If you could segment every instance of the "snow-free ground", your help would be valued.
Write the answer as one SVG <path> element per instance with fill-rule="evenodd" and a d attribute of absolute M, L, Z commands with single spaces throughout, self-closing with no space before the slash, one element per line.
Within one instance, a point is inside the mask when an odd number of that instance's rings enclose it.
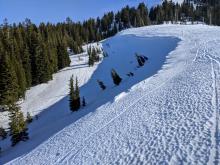
<path fill-rule="evenodd" d="M 37 88 L 41 89 L 44 85 L 36 86 L 28 92 L 29 96 L 33 95 L 37 97 L 27 99 L 22 105 L 22 111 L 33 111 L 41 111 L 39 119 L 34 121 L 29 127 L 30 133 L 30 140 L 13 148 L 9 147 L 7 141 L 0 142 L 4 150 L 0 158 L 0 162 L 11 164 L 85 164 L 220 164 L 220 78 L 220 28 L 202 25 L 160 25 L 126 30 L 113 37 L 102 42 L 102 47 L 109 55 L 97 66 L 90 68 L 85 64 L 76 64 L 57 73 L 54 78 L 39 94 Z M 88 105 L 78 112 L 70 113 L 68 106 L 68 80 L 72 74 L 77 75 L 81 85 L 81 96 L 85 96 Z M 111 68 L 115 68 L 124 81 L 117 87 L 113 85 L 110 75 Z M 134 53 L 137 52 L 150 58 L 143 68 L 138 68 Z M 108 88 L 102 92 L 96 81 L 98 79 L 103 81 Z M 125 76 L 130 72 L 134 72 L 134 77 Z M 78 61 L 75 56 L 71 56 L 72 60 Z M 38 96 L 42 99 L 39 103 Z M 82 54 L 85 58 L 84 63 L 87 57 Z"/>

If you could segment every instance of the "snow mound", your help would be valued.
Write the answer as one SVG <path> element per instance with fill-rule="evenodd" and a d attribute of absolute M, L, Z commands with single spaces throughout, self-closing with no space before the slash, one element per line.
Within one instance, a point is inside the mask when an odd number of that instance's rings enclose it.
<path fill-rule="evenodd" d="M 115 103 L 116 102 L 120 100 L 126 96 L 128 94 L 125 92 L 120 93 L 118 96 L 117 95 L 114 99 Z"/>

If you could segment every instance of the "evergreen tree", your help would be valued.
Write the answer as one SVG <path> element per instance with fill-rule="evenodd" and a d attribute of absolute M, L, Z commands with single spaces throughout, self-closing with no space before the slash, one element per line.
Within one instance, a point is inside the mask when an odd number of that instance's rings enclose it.
<path fill-rule="evenodd" d="M 123 27 L 125 28 L 129 28 L 130 26 L 129 11 L 129 6 L 126 6 L 126 7 L 122 9 L 121 14 L 121 20 L 123 23 Z"/>
<path fill-rule="evenodd" d="M 3 127 L 0 127 L 0 138 L 5 139 L 7 137 L 7 133 Z"/>
<path fill-rule="evenodd" d="M 0 69 L 0 105 L 9 105 L 15 102 L 18 98 L 18 87 L 16 74 L 13 67 L 12 68 L 12 64 L 8 57 L 7 52 L 4 53 L 7 55 L 0 55 L 0 62 L 1 60 Z"/>
<path fill-rule="evenodd" d="M 70 65 L 70 61 L 69 56 L 67 50 L 67 46 L 66 48 L 64 43 L 59 43 L 57 47 L 57 51 L 58 63 L 58 69 L 61 69 Z"/>
<path fill-rule="evenodd" d="M 48 49 L 49 49 L 45 43 L 41 43 L 37 48 L 36 52 L 36 56 L 35 60 L 36 64 L 36 70 L 37 82 L 40 83 L 45 83 L 50 80 L 52 79 L 52 74 L 50 72 L 49 64 Z"/>
<path fill-rule="evenodd" d="M 129 77 L 133 77 L 134 75 L 134 73 L 130 72 L 126 75 Z"/>
<path fill-rule="evenodd" d="M 98 54 L 97 49 L 96 50 L 93 46 L 92 51 L 92 57 L 96 63 L 97 62 L 101 59 L 100 58 Z"/>
<path fill-rule="evenodd" d="M 27 123 L 31 123 L 33 120 L 32 115 L 31 117 L 30 112 L 27 112 L 27 116 L 26 119 Z"/>
<path fill-rule="evenodd" d="M 83 107 L 87 106 L 86 105 L 85 97 L 83 97 L 82 104 Z"/>
<path fill-rule="evenodd" d="M 32 77 L 31 72 L 32 68 L 31 70 L 30 56 L 31 56 L 29 52 L 29 50 L 27 46 L 25 46 L 24 51 L 22 53 L 22 62 L 23 70 L 25 71 L 26 83 L 27 87 L 31 87 L 32 81 Z"/>
<path fill-rule="evenodd" d="M 12 144 L 12 146 L 14 146 L 21 141 L 25 141 L 29 139 L 28 134 L 28 130 L 27 125 L 24 119 L 23 113 L 22 113 L 17 105 L 10 105 L 9 109 L 10 113 L 10 124 L 9 122 L 10 128 L 10 132 Z"/>
<path fill-rule="evenodd" d="M 80 108 L 81 104 L 80 97 L 80 91 L 78 85 L 78 81 L 76 77 L 75 87 L 74 88 L 73 75 L 70 80 L 70 91 L 69 95 L 70 97 L 69 102 L 70 110 L 72 111 L 76 111 Z"/>
<path fill-rule="evenodd" d="M 111 71 L 111 76 L 113 80 L 114 84 L 118 86 L 121 82 L 122 80 L 115 70 L 113 68 Z"/>
<path fill-rule="evenodd" d="M 75 91 L 74 87 L 73 76 L 71 76 L 70 81 L 70 86 L 69 84 L 70 88 L 69 97 L 69 102 L 70 110 L 73 111 L 74 111 L 74 103 Z"/>
<path fill-rule="evenodd" d="M 148 10 L 144 3 L 140 3 L 138 7 L 139 12 L 140 10 L 140 14 L 142 25 L 140 26 L 145 26 L 150 24 L 148 14 Z"/>
<path fill-rule="evenodd" d="M 16 74 L 18 87 L 18 91 L 17 91 L 19 99 L 21 97 L 23 97 L 25 96 L 25 91 L 27 87 L 26 81 L 25 72 L 23 68 L 22 64 L 17 61 L 12 62 L 14 63 L 14 69 Z"/>
<path fill-rule="evenodd" d="M 94 57 L 94 53 L 92 47 L 91 49 L 91 45 L 88 49 L 88 57 L 89 55 L 88 64 L 89 66 L 93 66 L 95 61 Z"/>
<path fill-rule="evenodd" d="M 80 92 L 78 84 L 78 80 L 76 76 L 75 89 L 75 93 L 74 104 L 75 110 L 78 110 L 79 109 L 81 105 L 80 96 Z"/>
<path fill-rule="evenodd" d="M 101 89 L 104 90 L 106 89 L 106 87 L 102 81 L 98 80 L 97 81 Z"/>
<path fill-rule="evenodd" d="M 144 66 L 145 62 L 145 58 L 143 56 L 139 55 L 136 53 L 136 58 L 138 63 L 140 67 Z M 147 57 L 146 58 L 147 60 Z"/>

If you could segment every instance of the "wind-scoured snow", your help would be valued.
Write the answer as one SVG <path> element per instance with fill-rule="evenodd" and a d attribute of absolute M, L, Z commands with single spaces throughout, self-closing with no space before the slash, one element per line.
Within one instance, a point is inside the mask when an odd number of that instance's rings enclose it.
<path fill-rule="evenodd" d="M 21 164 L 101 164 L 220 164 L 220 96 L 220 28 L 202 25 L 159 25 L 126 30 L 113 37 L 102 42 L 103 48 L 110 56 L 103 59 L 91 76 L 87 76 L 86 83 L 81 88 L 81 96 L 85 96 L 88 103 L 86 107 L 75 113 L 69 112 L 67 96 L 50 107 L 38 120 L 45 120 L 46 125 L 38 126 L 41 121 L 35 121 L 39 133 L 31 127 L 33 133 L 30 140 L 6 151 L 0 160 L 14 165 Z M 110 68 L 114 68 L 123 79 L 122 83 L 117 87 L 113 85 L 110 75 Z M 136 52 L 150 57 L 144 67 L 138 69 L 135 57 Z M 100 90 L 96 80 L 102 80 L 107 87 L 105 91 Z M 44 131 L 50 138 L 37 143 L 38 139 Z M 55 131 L 51 133 L 45 132 L 54 127 L 56 131 L 61 130 L 54 135 Z M 134 77 L 125 76 L 129 72 L 134 72 Z M 54 88 L 48 91 L 49 96 L 51 90 L 57 90 Z M 69 76 L 64 81 L 68 81 Z M 53 115 L 57 117 L 53 120 Z M 69 91 L 67 86 L 65 90 Z M 19 151 L 23 148 L 23 152 Z"/>

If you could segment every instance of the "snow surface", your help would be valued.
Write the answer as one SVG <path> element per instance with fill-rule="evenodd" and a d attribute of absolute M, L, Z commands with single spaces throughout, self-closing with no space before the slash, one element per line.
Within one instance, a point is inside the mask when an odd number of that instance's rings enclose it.
<path fill-rule="evenodd" d="M 172 0 L 172 2 L 175 3 L 177 3 L 181 4 L 185 1 L 183 0 Z M 161 3 L 164 1 L 165 0 L 162 0 Z M 171 0 L 168 0 L 170 1 L 171 1 Z"/>
<path fill-rule="evenodd" d="M 219 106 L 220 82 L 220 28 L 203 25 L 159 25 L 125 30 L 117 35 L 102 42 L 103 49 L 109 54 L 97 67 L 89 68 L 84 64 L 77 72 L 76 65 L 65 69 L 56 75 L 61 75 L 46 85 L 49 85 L 56 81 L 48 91 L 45 87 L 41 103 L 34 98 L 30 99 L 29 110 L 32 111 L 32 103 L 34 108 L 33 112 L 42 111 L 38 120 L 33 122 L 29 127 L 31 139 L 27 142 L 18 144 L 15 148 L 7 147 L 7 141 L 0 142 L 4 150 L 0 162 L 14 165 L 21 164 L 105 164 L 220 164 L 220 110 Z M 78 76 L 81 86 L 81 96 L 85 96 L 87 103 L 86 107 L 75 113 L 69 112 L 67 95 L 68 89 L 68 80 L 72 73 Z M 113 85 L 110 75 L 110 69 L 114 67 L 123 80 L 119 87 Z M 149 60 L 143 68 L 138 68 L 136 60 L 134 55 L 136 52 L 148 56 Z M 96 81 L 97 79 L 102 80 L 107 87 L 106 91 L 101 91 Z M 37 93 L 38 89 L 44 88 L 37 86 L 30 90 L 30 95 Z M 25 100 L 21 110 L 26 111 L 27 104 Z M 125 76 L 130 72 L 134 72 L 134 77 Z M 57 100 L 52 97 L 59 96 Z M 43 102 L 50 99 L 54 101 Z M 61 90 L 55 94 L 55 90 Z"/>
<path fill-rule="evenodd" d="M 172 2 L 181 4 L 182 2 L 183 4 L 184 0 L 172 0 Z"/>

